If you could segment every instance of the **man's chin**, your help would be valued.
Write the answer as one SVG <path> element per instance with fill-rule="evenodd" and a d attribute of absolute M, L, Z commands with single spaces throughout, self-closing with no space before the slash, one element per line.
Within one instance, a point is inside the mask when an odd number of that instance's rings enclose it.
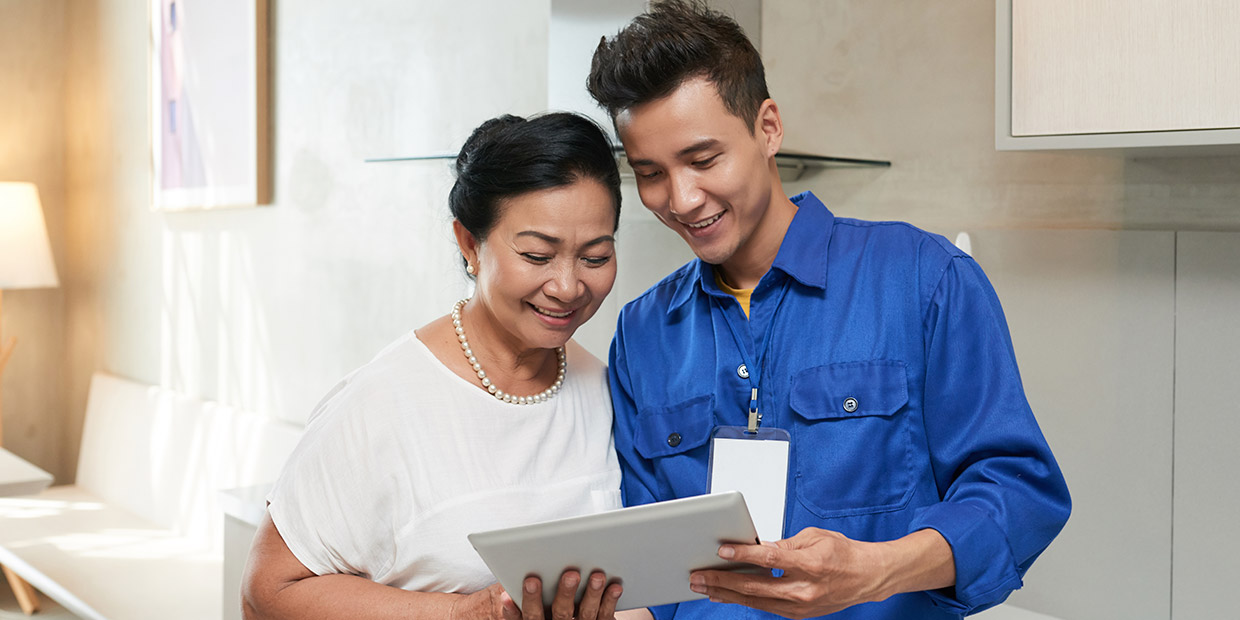
<path fill-rule="evenodd" d="M 698 246 L 690 243 L 690 248 L 699 259 L 706 263 L 717 266 L 721 265 L 731 257 L 732 253 L 717 245 Z"/>

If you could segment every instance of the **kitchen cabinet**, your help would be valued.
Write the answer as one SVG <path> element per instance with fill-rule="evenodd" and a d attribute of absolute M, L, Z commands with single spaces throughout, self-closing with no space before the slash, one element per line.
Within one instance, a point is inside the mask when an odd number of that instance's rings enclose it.
<path fill-rule="evenodd" d="M 1194 154 L 1240 153 L 1240 35 L 1240 1 L 1217 0 L 996 0 L 996 147 L 1001 150 L 1104 148 L 1120 149 L 1161 147 L 1169 153 Z"/>
<path fill-rule="evenodd" d="M 1178 234 L 1176 293 L 1176 377 L 1175 406 L 1173 619 L 1235 617 L 1236 603 L 1232 589 L 1240 579 L 1240 539 L 1234 529 L 1240 509 L 1240 398 L 1240 249 L 1240 232 L 1194 232 Z"/>
<path fill-rule="evenodd" d="M 1240 379 L 1240 232 L 972 230 L 973 253 L 990 278 L 1004 305 L 1028 398 L 1067 479 L 1075 507 L 1063 532 L 1026 575 L 1025 588 L 1013 594 L 1007 603 L 1056 618 L 1100 620 L 1234 618 L 1232 586 L 1240 580 L 1240 539 L 1233 531 L 1240 510 Z"/>
<path fill-rule="evenodd" d="M 1074 510 L 1064 530 L 1025 575 L 1025 587 L 1008 598 L 1009 605 L 1064 619 L 1117 620 L 1168 618 L 1171 599 L 1173 411 L 1175 371 L 1175 232 L 1166 231 L 1119 231 L 971 230 L 973 254 L 994 284 L 1007 318 L 1027 397 L 1067 480 Z"/>

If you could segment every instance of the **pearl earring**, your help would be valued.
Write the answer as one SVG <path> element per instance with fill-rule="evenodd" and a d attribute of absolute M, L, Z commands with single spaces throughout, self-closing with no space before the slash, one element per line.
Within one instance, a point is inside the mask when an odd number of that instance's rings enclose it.
<path fill-rule="evenodd" d="M 467 270 L 466 268 L 467 273 L 472 275 L 475 274 L 475 269 L 472 264 L 467 264 Z"/>

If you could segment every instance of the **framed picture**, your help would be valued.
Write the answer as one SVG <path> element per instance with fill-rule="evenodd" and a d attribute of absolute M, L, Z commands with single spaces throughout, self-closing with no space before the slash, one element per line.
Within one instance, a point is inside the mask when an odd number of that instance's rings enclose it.
<path fill-rule="evenodd" d="M 153 209 L 172 210 L 251 206 L 271 203 L 270 139 L 268 133 L 268 0 L 151 0 L 151 26 Z"/>

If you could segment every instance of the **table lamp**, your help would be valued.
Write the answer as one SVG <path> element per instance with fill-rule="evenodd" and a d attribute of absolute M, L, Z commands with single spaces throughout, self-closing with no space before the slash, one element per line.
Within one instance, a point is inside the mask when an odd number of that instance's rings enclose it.
<path fill-rule="evenodd" d="M 59 285 L 43 214 L 36 187 L 29 183 L 0 182 L 0 319 L 3 315 L 3 291 L 7 289 L 46 288 Z M 0 566 L 24 613 L 29 616 L 39 610 L 39 603 L 34 589 L 7 566 Z M 16 345 L 16 337 L 5 339 L 0 328 L 0 380 Z M 0 446 L 3 446 L 3 411 L 0 405 Z"/>
<path fill-rule="evenodd" d="M 37 188 L 30 183 L 0 182 L 0 318 L 3 317 L 3 290 L 57 287 L 59 284 Z M 0 329 L 0 379 L 16 345 L 16 337 L 9 337 L 6 341 Z M 0 407 L 0 445 L 3 445 L 3 413 Z"/>

